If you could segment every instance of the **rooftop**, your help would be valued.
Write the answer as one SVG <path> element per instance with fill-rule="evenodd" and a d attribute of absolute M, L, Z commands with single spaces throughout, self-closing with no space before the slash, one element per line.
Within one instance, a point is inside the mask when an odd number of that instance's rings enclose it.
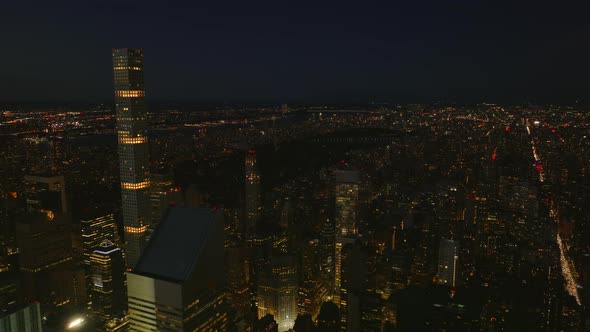
<path fill-rule="evenodd" d="M 138 274 L 142 274 L 177 281 L 183 281 L 189 278 L 194 266 L 198 260 L 201 252 L 205 246 L 217 220 L 217 212 L 210 209 L 202 208 L 172 207 L 157 227 L 154 234 L 149 242 L 133 272 Z"/>

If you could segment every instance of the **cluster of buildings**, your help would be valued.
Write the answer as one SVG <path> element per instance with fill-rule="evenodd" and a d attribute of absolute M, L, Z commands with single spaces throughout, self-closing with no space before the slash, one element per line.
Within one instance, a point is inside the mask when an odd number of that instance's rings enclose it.
<path fill-rule="evenodd" d="M 587 161 L 565 154 L 566 139 L 588 130 L 568 126 L 555 133 L 549 125 L 529 121 L 539 113 L 526 109 L 505 110 L 495 105 L 480 105 L 472 109 L 411 105 L 403 109 L 356 110 L 304 109 L 305 122 L 280 126 L 273 115 L 255 125 L 239 120 L 232 124 L 245 127 L 220 129 L 216 135 L 200 129 L 185 141 L 150 135 L 143 78 L 143 52 L 137 49 L 113 49 L 117 144 L 97 151 L 118 150 L 118 160 L 105 159 L 105 170 L 83 175 L 71 171 L 59 145 L 51 147 L 45 174 L 26 175 L 17 189 L 0 190 L 0 331 L 81 330 L 113 331 L 412 331 L 435 330 L 461 331 L 488 330 L 582 331 L 589 329 L 588 296 L 582 285 L 588 285 L 588 248 L 571 227 L 586 235 L 583 209 L 576 195 L 584 195 Z M 279 113 L 292 120 L 290 110 L 282 105 Z M 85 179 L 82 184 L 65 181 L 69 177 Z M 97 203 L 79 206 L 87 198 Z"/>

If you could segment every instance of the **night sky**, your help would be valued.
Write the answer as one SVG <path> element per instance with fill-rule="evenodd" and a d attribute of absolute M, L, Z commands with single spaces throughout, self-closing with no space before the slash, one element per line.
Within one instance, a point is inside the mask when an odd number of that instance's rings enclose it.
<path fill-rule="evenodd" d="M 590 99 L 590 22 L 587 8 L 568 6 L 559 1 L 543 4 L 537 2 L 511 1 L 503 5 L 493 1 L 309 1 L 131 1 L 127 0 L 27 1 L 6 0 L 1 4 L 0 101 L 112 101 L 111 49 L 118 47 L 142 47 L 145 52 L 146 94 L 150 100 L 216 101 L 363 101 L 424 102 L 438 100 L 465 102 L 479 101 L 516 102 L 532 101 L 553 102 L 570 102 Z"/>

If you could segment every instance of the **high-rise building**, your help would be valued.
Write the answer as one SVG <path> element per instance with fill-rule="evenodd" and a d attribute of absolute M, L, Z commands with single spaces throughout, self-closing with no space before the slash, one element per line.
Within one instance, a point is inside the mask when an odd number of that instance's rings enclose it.
<path fill-rule="evenodd" d="M 244 247 L 227 247 L 226 265 L 227 267 L 228 292 L 227 297 L 228 301 L 235 309 L 244 314 L 250 311 L 250 266 L 248 256 L 248 248 Z"/>
<path fill-rule="evenodd" d="M 309 315 L 315 318 L 319 312 L 322 299 L 326 296 L 324 287 L 321 281 L 320 272 L 320 258 L 321 252 L 319 239 L 314 239 L 316 240 L 307 241 L 302 249 L 301 255 L 300 282 L 298 301 L 298 313 L 301 315 Z"/>
<path fill-rule="evenodd" d="M 171 207 L 156 229 L 134 270 L 127 273 L 130 331 L 225 331 L 228 327 L 228 317 L 225 307 L 225 297 L 223 212 L 200 208 Z"/>
<path fill-rule="evenodd" d="M 339 237 L 353 236 L 357 234 L 357 209 L 359 194 L 359 173 L 356 171 L 337 171 L 336 173 L 335 206 L 336 214 L 335 218 L 336 228 L 336 236 Z"/>
<path fill-rule="evenodd" d="M 40 306 L 39 303 L 32 303 L 4 313 L 0 313 L 0 332 L 10 332 L 14 331 L 25 332 L 38 332 L 42 331 Z"/>
<path fill-rule="evenodd" d="M 321 277 L 326 289 L 330 290 L 330 294 L 332 292 L 334 283 L 334 274 L 335 262 L 334 260 L 335 248 L 334 223 L 328 218 L 322 225 L 320 230 L 321 234 L 321 247 L 320 270 Z"/>
<path fill-rule="evenodd" d="M 71 224 L 61 216 L 40 212 L 30 212 L 25 219 L 16 224 L 16 237 L 19 250 L 19 263 L 22 282 L 23 295 L 30 300 L 36 300 L 42 303 L 58 305 L 70 302 L 69 294 L 71 294 L 72 280 L 69 273 L 72 263 Z"/>
<path fill-rule="evenodd" d="M 438 283 L 454 287 L 456 286 L 457 274 L 458 247 L 458 243 L 455 241 L 447 239 L 441 239 L 439 246 L 438 266 L 437 275 Z"/>
<path fill-rule="evenodd" d="M 91 274 L 92 282 L 91 291 L 93 312 L 104 322 L 110 319 L 122 316 L 126 308 L 125 265 L 121 249 L 112 242 L 108 240 L 104 240 L 100 245 L 95 248 L 90 256 Z"/>
<path fill-rule="evenodd" d="M 86 265 L 90 265 L 90 257 L 93 251 L 98 247 L 106 240 L 110 241 L 116 244 L 120 244 L 118 229 L 113 214 L 107 214 L 89 218 L 83 218 L 81 222 L 82 244 L 84 256 L 84 262 Z"/>
<path fill-rule="evenodd" d="M 21 296 L 19 295 L 20 287 L 17 274 L 8 271 L 0 272 L 0 315 L 4 314 L 3 313 L 16 308 L 20 303 Z"/>
<path fill-rule="evenodd" d="M 43 211 L 48 214 L 67 213 L 68 209 L 65 188 L 65 181 L 63 175 L 27 175 L 25 178 L 25 194 L 27 205 L 27 211 Z"/>
<path fill-rule="evenodd" d="M 134 268 L 145 246 L 145 235 L 149 222 L 150 213 L 149 206 L 149 167 L 147 125 L 143 71 L 143 50 L 123 48 L 123 49 L 113 49 L 113 59 L 114 81 L 117 123 L 122 203 L 122 209 L 126 250 L 127 268 Z"/>
<path fill-rule="evenodd" d="M 342 244 L 342 248 L 339 248 L 341 254 L 339 262 L 336 271 L 339 271 L 339 285 L 338 294 L 341 317 L 341 328 L 345 331 L 353 331 L 358 324 L 358 317 L 351 315 L 351 311 L 355 312 L 356 308 L 349 303 L 350 300 L 359 300 L 354 296 L 349 296 L 352 294 L 358 294 L 364 289 L 365 271 L 364 261 L 361 249 L 354 238 L 341 238 L 341 241 L 336 244 Z"/>
<path fill-rule="evenodd" d="M 16 243 L 15 228 L 15 220 L 26 211 L 25 204 L 22 204 L 17 192 L 12 192 L 8 194 L 0 197 L 0 259 L 9 257 L 18 253 L 18 248 Z"/>
<path fill-rule="evenodd" d="M 341 300 L 342 261 L 342 249 L 345 244 L 354 243 L 354 238 L 357 233 L 357 210 L 359 190 L 359 173 L 356 171 L 336 171 L 336 178 L 335 207 L 336 208 L 335 223 L 335 250 L 334 259 L 335 263 L 334 274 L 334 301 L 337 305 L 341 305 Z"/>
<path fill-rule="evenodd" d="M 245 199 L 246 203 L 245 208 L 245 217 L 246 221 L 245 230 L 249 232 L 253 229 L 260 218 L 261 214 L 261 205 L 260 182 L 261 181 L 257 165 L 257 158 L 254 150 L 250 150 L 246 152 L 245 161 Z"/>
<path fill-rule="evenodd" d="M 298 305 L 297 301 L 298 291 L 298 285 L 297 266 L 294 257 L 290 255 L 280 255 L 272 259 L 269 269 L 263 275 L 258 283 L 258 318 L 260 319 L 269 314 L 273 315 L 278 325 L 278 332 L 287 331 L 293 328 L 297 313 Z"/>

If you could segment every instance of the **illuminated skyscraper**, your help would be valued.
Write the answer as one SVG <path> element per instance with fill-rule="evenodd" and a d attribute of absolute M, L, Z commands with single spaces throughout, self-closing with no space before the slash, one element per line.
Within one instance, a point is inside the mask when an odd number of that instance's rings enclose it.
<path fill-rule="evenodd" d="M 295 320 L 297 316 L 298 306 L 297 300 L 298 292 L 298 277 L 296 263 L 293 256 L 287 255 L 282 255 L 272 259 L 269 271 L 268 269 L 259 282 L 258 287 L 258 318 L 260 319 L 269 314 L 273 315 L 278 325 L 278 332 L 288 331 L 293 328 Z"/>
<path fill-rule="evenodd" d="M 99 246 L 94 249 L 90 257 L 92 284 L 91 290 L 92 300 L 92 306 L 94 313 L 104 321 L 115 317 L 122 316 L 126 306 L 125 270 L 125 266 L 121 249 L 112 242 L 108 240 L 104 240 Z"/>
<path fill-rule="evenodd" d="M 82 242 L 84 257 L 84 262 L 86 265 L 90 265 L 90 257 L 92 253 L 103 241 L 108 240 L 116 244 L 120 243 L 118 230 L 112 213 L 91 218 L 82 218 L 81 223 Z"/>
<path fill-rule="evenodd" d="M 126 246 L 127 268 L 134 268 L 145 246 L 145 235 L 149 222 L 150 211 L 149 206 L 149 167 L 147 126 L 143 72 L 143 51 L 139 49 L 124 49 L 113 49 L 113 64 L 118 138 L 123 221 Z"/>
<path fill-rule="evenodd" d="M 342 249 L 345 244 L 353 243 L 357 232 L 357 210 L 359 190 L 359 173 L 355 171 L 336 171 L 336 183 L 335 206 L 336 210 L 335 221 L 335 264 L 334 273 L 335 277 L 334 288 L 334 301 L 337 305 L 341 305 L 341 295 L 342 265 Z"/>
<path fill-rule="evenodd" d="M 235 308 L 242 313 L 246 313 L 250 311 L 251 304 L 250 303 L 250 267 L 247 248 L 243 247 L 230 247 L 226 249 L 227 254 L 226 257 L 227 260 L 226 265 L 228 284 L 228 290 L 227 295 L 228 301 Z"/>
<path fill-rule="evenodd" d="M 316 317 L 318 313 L 323 299 L 326 295 L 326 289 L 321 282 L 320 271 L 320 263 L 321 253 L 320 240 L 316 239 L 311 241 L 306 242 L 302 249 L 301 256 L 300 284 L 298 302 L 298 312 L 301 316 L 307 314 L 313 317 Z"/>
<path fill-rule="evenodd" d="M 138 263 L 132 272 L 127 272 L 130 331 L 227 331 L 228 317 L 225 308 L 224 245 L 223 234 L 223 212 L 196 208 L 171 207 L 156 229 Z"/>
<path fill-rule="evenodd" d="M 256 153 L 250 149 L 246 154 L 245 161 L 245 197 L 246 203 L 245 214 L 246 220 L 245 231 L 251 231 L 255 226 L 260 217 L 261 213 L 260 177 L 257 166 Z"/>
<path fill-rule="evenodd" d="M 336 236 L 339 237 L 353 236 L 357 234 L 357 209 L 359 193 L 359 173 L 356 171 L 336 171 L 336 214 L 335 218 L 336 228 Z"/>
<path fill-rule="evenodd" d="M 320 260 L 321 276 L 325 286 L 331 293 L 333 289 L 334 279 L 334 269 L 335 265 L 334 260 L 335 249 L 334 224 L 329 218 L 323 224 L 321 228 L 321 256 Z"/>
<path fill-rule="evenodd" d="M 455 241 L 447 239 L 441 239 L 439 247 L 438 268 L 437 277 L 438 283 L 455 287 L 456 284 L 458 251 L 458 243 Z"/>

